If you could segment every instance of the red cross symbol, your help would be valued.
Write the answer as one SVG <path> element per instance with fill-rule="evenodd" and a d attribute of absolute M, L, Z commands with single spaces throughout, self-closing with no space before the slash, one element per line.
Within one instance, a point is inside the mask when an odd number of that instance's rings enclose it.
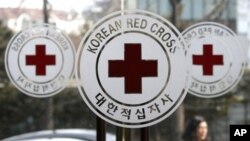
<path fill-rule="evenodd" d="M 141 44 L 125 44 L 125 55 L 124 60 L 109 60 L 109 77 L 124 77 L 125 79 L 125 93 L 142 93 L 142 77 L 157 77 L 158 73 L 157 68 L 157 60 L 141 60 Z"/>
<path fill-rule="evenodd" d="M 46 66 L 49 65 L 54 65 L 56 64 L 55 55 L 46 55 L 46 46 L 44 45 L 36 45 L 36 55 L 26 55 L 26 65 L 35 65 L 36 69 L 36 75 L 46 75 Z"/>
<path fill-rule="evenodd" d="M 203 69 L 203 75 L 213 75 L 213 65 L 223 65 L 223 55 L 213 55 L 213 45 L 209 44 L 205 44 L 204 46 L 203 44 L 203 55 L 193 55 L 193 64 L 196 65 L 202 65 Z"/>

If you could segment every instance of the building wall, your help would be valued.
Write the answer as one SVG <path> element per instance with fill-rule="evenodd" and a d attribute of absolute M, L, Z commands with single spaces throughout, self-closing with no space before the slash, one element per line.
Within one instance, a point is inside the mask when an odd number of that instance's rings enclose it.
<path fill-rule="evenodd" d="M 218 3 L 223 2 L 224 2 L 223 6 L 226 6 L 220 14 L 220 18 L 223 19 L 229 19 L 231 20 L 236 18 L 236 2 L 238 1 L 232 0 L 181 0 L 180 6 L 181 13 L 180 18 L 183 20 L 198 20 L 202 19 L 213 10 L 213 9 Z M 170 16 L 172 8 L 170 4 L 169 0 L 127 0 L 126 4 L 125 5 L 125 9 L 138 9 L 147 10 L 152 12 L 157 13 L 165 17 L 166 16 Z"/>

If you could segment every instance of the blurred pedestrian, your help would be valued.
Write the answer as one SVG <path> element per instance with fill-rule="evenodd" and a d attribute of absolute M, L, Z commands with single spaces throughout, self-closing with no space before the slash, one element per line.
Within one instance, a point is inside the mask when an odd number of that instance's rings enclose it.
<path fill-rule="evenodd" d="M 208 141 L 208 126 L 206 120 L 201 116 L 195 116 L 194 118 L 190 120 L 182 137 L 183 141 Z"/>

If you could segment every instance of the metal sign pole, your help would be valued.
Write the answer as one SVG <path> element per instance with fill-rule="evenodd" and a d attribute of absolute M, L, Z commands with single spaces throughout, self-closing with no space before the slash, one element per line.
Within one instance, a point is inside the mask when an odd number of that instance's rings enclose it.
<path fill-rule="evenodd" d="M 131 139 L 131 132 L 129 128 L 125 128 L 117 127 L 116 130 L 116 141 L 130 141 Z"/>
<path fill-rule="evenodd" d="M 96 123 L 97 121 L 96 125 L 97 123 L 96 130 L 97 130 L 96 139 L 98 141 L 106 141 L 106 125 L 105 121 L 100 118 L 97 116 L 96 119 Z"/>
<path fill-rule="evenodd" d="M 141 128 L 140 131 L 141 136 L 140 141 L 149 141 L 149 127 L 144 127 L 146 128 Z"/>
<path fill-rule="evenodd" d="M 131 139 L 131 130 L 128 128 L 116 127 L 116 141 L 130 141 Z M 125 10 L 125 1 L 123 0 L 121 0 L 121 11 L 123 11 Z M 123 12 L 121 13 L 123 16 Z"/>
<path fill-rule="evenodd" d="M 46 99 L 46 115 L 45 113 L 46 117 L 46 128 L 48 129 L 52 129 L 54 128 L 53 115 L 53 110 L 54 108 L 53 99 L 54 98 L 50 97 Z M 48 24 L 49 22 L 49 16 L 48 9 L 47 4 L 48 6 L 48 2 L 47 0 L 43 0 L 43 11 L 44 19 L 43 19 L 45 24 Z"/>

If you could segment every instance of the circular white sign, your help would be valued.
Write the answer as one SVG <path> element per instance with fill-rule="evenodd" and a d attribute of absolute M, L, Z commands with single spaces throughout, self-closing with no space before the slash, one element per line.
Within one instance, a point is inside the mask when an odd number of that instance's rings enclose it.
<path fill-rule="evenodd" d="M 60 92 L 65 86 L 69 79 L 73 75 L 75 56 L 75 50 L 73 45 L 69 38 L 64 34 L 53 26 L 45 25 L 37 25 L 30 28 L 26 29 L 20 32 L 13 36 L 7 47 L 5 55 L 5 67 L 8 75 L 13 84 L 21 91 L 26 94 L 31 96 L 38 97 L 46 97 L 51 96 Z"/>
<path fill-rule="evenodd" d="M 105 120 L 115 125 L 130 128 L 137 128 L 149 126 L 157 123 L 169 116 L 176 110 L 183 100 L 186 94 L 187 78 L 187 68 L 185 60 L 185 56 L 184 47 L 182 43 L 181 35 L 173 25 L 161 17 L 151 13 L 143 11 L 125 11 L 121 12 L 116 12 L 99 21 L 86 35 L 80 44 L 77 56 L 76 77 L 79 82 L 79 90 L 84 100 L 93 112 Z"/>
<path fill-rule="evenodd" d="M 209 22 L 203 22 L 194 25 L 184 30 L 182 34 L 187 45 L 187 52 L 186 54 L 188 62 L 189 72 L 191 76 L 191 80 L 189 84 L 189 92 L 194 95 L 201 97 L 210 98 L 220 96 L 225 94 L 229 92 L 239 81 L 243 74 L 245 66 L 245 60 L 246 62 L 244 51 L 239 42 L 234 32 L 228 28 L 223 25 L 217 23 Z"/>

